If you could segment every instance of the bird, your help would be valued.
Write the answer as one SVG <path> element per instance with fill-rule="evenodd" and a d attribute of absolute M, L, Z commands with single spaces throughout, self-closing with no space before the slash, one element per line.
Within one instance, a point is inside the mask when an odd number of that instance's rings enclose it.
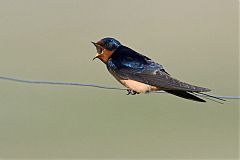
<path fill-rule="evenodd" d="M 106 66 L 108 70 L 115 79 L 127 88 L 127 95 L 134 95 L 142 93 L 146 93 L 154 91 L 164 91 L 173 95 L 190 100 L 198 102 L 207 102 L 198 96 L 200 94 L 204 95 L 203 97 L 210 99 L 211 98 L 219 99 L 219 98 L 201 92 L 208 92 L 212 90 L 204 87 L 195 86 L 172 77 L 164 68 L 162 65 L 154 61 L 148 57 L 142 54 L 137 52 L 130 48 L 122 44 L 114 38 L 107 37 L 95 42 L 91 41 L 96 48 L 97 54 L 93 59 L 100 59 Z"/>

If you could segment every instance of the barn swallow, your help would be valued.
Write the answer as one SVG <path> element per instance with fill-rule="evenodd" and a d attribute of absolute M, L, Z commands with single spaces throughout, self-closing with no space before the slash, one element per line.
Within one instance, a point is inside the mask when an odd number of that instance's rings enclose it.
<path fill-rule="evenodd" d="M 97 58 L 101 60 L 106 66 L 109 72 L 123 85 L 128 88 L 128 94 L 134 95 L 135 94 L 144 93 L 152 91 L 157 91 L 162 90 L 169 93 L 179 97 L 200 102 L 207 102 L 199 97 L 195 94 L 202 94 L 206 96 L 210 96 L 201 92 L 206 92 L 210 91 L 210 89 L 189 84 L 176 79 L 171 76 L 163 67 L 163 66 L 155 62 L 146 56 L 135 51 L 123 45 L 117 40 L 113 38 L 104 38 L 96 42 L 92 42 L 96 48 L 97 53 L 93 60 Z"/>

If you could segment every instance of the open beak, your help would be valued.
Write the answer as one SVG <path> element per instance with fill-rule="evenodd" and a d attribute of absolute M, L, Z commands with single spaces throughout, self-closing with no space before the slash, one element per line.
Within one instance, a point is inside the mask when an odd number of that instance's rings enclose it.
<path fill-rule="evenodd" d="M 94 61 L 97 57 L 98 58 L 99 55 L 101 55 L 97 53 L 93 59 Z M 95 42 L 91 41 L 92 45 L 93 43 L 96 48 L 97 46 L 97 44 Z"/>

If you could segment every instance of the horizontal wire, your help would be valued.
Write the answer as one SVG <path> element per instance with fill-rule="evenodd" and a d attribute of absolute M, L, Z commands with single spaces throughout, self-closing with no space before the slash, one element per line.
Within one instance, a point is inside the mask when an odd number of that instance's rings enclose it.
<path fill-rule="evenodd" d="M 75 86 L 92 87 L 104 89 L 121 90 L 126 90 L 128 89 L 113 87 L 103 86 L 101 85 L 89 84 L 73 82 L 64 82 L 50 81 L 34 80 L 29 80 L 21 79 L 10 77 L 0 76 L 0 80 L 5 80 L 18 82 L 23 83 L 39 84 L 43 84 L 60 85 L 66 85 Z"/>
<path fill-rule="evenodd" d="M 74 86 L 91 87 L 103 89 L 118 90 L 127 90 L 127 88 L 123 88 L 113 87 L 106 86 L 93 84 L 89 84 L 73 82 L 64 82 L 50 81 L 34 80 L 28 80 L 16 78 L 4 76 L 0 76 L 0 80 L 4 80 L 17 82 L 21 83 L 36 84 L 42 84 L 59 85 L 65 85 Z M 229 99 L 240 99 L 240 96 L 222 96 L 210 95 L 218 98 Z M 166 93 L 168 92 L 160 91 L 153 91 L 149 93 Z M 200 95 L 200 94 L 197 96 L 205 97 L 205 95 Z"/>

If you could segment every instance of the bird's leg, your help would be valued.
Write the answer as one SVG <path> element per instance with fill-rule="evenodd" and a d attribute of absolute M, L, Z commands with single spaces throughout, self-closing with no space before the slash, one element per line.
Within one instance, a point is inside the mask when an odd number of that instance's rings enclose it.
<path fill-rule="evenodd" d="M 127 89 L 127 93 L 128 91 L 127 95 L 134 95 L 139 94 L 139 93 L 133 90 L 129 89 Z"/>

